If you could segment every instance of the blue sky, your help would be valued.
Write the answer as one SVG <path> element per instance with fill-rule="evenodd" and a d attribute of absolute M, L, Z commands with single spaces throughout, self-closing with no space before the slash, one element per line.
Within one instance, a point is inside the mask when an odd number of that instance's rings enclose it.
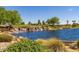
<path fill-rule="evenodd" d="M 65 22 L 68 20 L 69 20 L 71 24 L 72 20 L 77 20 L 75 21 L 79 22 L 79 6 L 5 6 L 6 9 L 11 10 L 17 10 L 20 14 L 24 22 L 28 23 L 30 21 L 34 23 L 38 21 L 39 18 L 41 21 L 44 20 L 46 21 L 47 19 L 55 16 L 59 17 L 60 19 L 61 24 L 67 23 Z"/>

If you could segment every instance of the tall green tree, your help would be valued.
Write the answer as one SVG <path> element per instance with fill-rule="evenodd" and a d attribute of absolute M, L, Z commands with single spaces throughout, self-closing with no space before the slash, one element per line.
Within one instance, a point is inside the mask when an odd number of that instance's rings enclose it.
<path fill-rule="evenodd" d="M 59 23 L 59 18 L 57 17 L 53 17 L 49 19 L 48 18 L 47 23 L 50 25 L 54 25 L 58 23 Z"/>
<path fill-rule="evenodd" d="M 13 24 L 18 24 L 22 22 L 22 20 L 19 13 L 17 12 L 19 11 L 13 10 L 7 10 L 3 7 L 0 7 L 0 24 L 10 23 Z"/>
<path fill-rule="evenodd" d="M 6 10 L 4 9 L 6 8 L 0 7 L 0 23 L 1 25 L 4 21 L 5 23 L 4 19 L 5 15 L 4 15 Z"/>

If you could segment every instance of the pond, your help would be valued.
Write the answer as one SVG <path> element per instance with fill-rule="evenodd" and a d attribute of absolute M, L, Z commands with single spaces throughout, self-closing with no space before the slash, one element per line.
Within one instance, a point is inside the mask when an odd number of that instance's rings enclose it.
<path fill-rule="evenodd" d="M 37 39 L 46 39 L 56 37 L 62 40 L 67 40 L 71 41 L 78 40 L 79 38 L 79 29 L 77 28 L 75 29 L 69 29 L 57 30 L 47 31 L 43 31 L 29 32 L 24 32 L 18 33 L 14 33 L 12 34 L 18 37 L 20 36 L 34 40 Z"/>

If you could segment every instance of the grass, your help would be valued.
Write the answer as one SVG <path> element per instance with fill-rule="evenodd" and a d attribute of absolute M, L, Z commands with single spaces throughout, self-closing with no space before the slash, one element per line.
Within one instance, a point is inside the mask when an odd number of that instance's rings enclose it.
<path fill-rule="evenodd" d="M 53 51 L 55 52 L 59 51 L 57 52 L 64 51 L 65 51 L 65 46 L 63 42 L 56 38 L 51 38 L 53 39 L 44 40 L 42 39 L 36 40 L 36 42 L 42 45 L 47 47 Z"/>
<path fill-rule="evenodd" d="M 12 41 L 13 37 L 7 34 L 0 34 L 0 42 L 8 42 Z"/>
<path fill-rule="evenodd" d="M 18 25 L 13 25 L 14 28 L 25 28 L 30 26 L 31 25 L 26 25 L 22 24 L 24 25 L 20 24 L 16 24 Z"/>
<path fill-rule="evenodd" d="M 39 44 L 47 47 L 49 44 L 50 43 L 46 40 L 42 39 L 36 39 L 38 40 L 34 40 Z"/>

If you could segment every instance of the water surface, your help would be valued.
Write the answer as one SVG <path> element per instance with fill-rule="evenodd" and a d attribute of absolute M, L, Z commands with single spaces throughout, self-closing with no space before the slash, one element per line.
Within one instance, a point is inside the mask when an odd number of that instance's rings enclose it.
<path fill-rule="evenodd" d="M 33 40 L 41 38 L 39 39 L 46 39 L 56 37 L 62 40 L 68 40 L 72 41 L 77 40 L 79 39 L 79 29 L 77 28 L 75 29 L 66 29 L 60 30 L 48 31 L 44 31 L 30 32 L 25 32 L 17 33 L 13 33 L 13 35 L 25 37 Z"/>

